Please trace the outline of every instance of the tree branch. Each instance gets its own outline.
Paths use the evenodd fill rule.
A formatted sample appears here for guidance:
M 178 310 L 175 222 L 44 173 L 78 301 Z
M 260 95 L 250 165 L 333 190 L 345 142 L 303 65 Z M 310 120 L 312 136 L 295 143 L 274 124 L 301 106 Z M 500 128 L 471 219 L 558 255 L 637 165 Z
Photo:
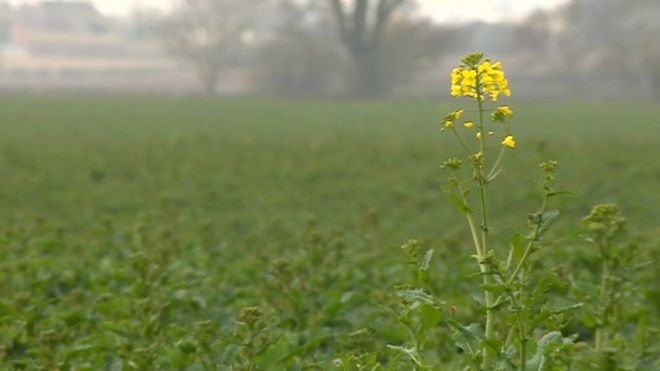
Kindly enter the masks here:
M 377 48 L 381 41 L 384 30 L 387 23 L 390 17 L 394 10 L 403 4 L 407 0 L 380 0 L 377 7 L 376 20 L 372 36 L 372 44 Z
M 338 31 L 342 40 L 347 41 L 348 34 L 346 26 L 346 15 L 344 9 L 343 4 L 341 0 L 329 0 L 334 12 L 335 18 L 337 25 Z
M 367 15 L 369 0 L 355 0 L 355 7 L 353 16 L 354 26 L 352 38 L 354 48 L 364 48 L 367 41 L 366 35 L 367 33 L 366 29 L 367 25 Z

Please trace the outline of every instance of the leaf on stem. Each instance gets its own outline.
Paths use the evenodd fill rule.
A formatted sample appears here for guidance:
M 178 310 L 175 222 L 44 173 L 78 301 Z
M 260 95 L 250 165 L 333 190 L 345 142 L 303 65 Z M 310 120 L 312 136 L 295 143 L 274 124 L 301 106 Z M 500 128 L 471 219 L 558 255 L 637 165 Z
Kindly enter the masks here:
M 427 292 L 423 289 L 406 289 L 402 290 L 396 291 L 396 295 L 400 297 L 405 301 L 409 303 L 415 303 L 431 305 L 436 305 L 433 297 Z
M 416 348 L 408 348 L 400 346 L 388 345 L 387 346 L 388 348 L 395 351 L 407 356 L 409 359 L 419 367 L 423 367 L 420 356 Z
M 471 214 L 472 212 L 471 208 L 464 202 L 463 198 L 456 194 L 447 187 L 442 187 L 442 189 L 456 206 L 459 210 L 461 212 L 465 214 Z
M 514 262 L 520 261 L 524 253 L 524 250 L 522 245 L 523 237 L 520 233 L 515 233 L 511 238 L 509 254 L 507 259 L 506 270 L 510 270 L 513 266 Z

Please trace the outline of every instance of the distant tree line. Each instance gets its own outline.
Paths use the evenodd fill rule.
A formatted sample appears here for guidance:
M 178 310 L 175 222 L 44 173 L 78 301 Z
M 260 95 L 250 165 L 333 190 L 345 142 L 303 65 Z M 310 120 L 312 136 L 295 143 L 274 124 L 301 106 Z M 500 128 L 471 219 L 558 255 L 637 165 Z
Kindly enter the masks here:
M 158 32 L 166 51 L 195 70 L 206 93 L 214 94 L 224 71 L 238 68 L 249 72 L 251 88 L 258 94 L 291 96 L 347 96 L 372 98 L 413 91 L 430 81 L 443 82 L 436 72 L 445 69 L 442 62 L 464 53 L 479 50 L 511 60 L 525 80 L 547 82 L 548 86 L 557 85 L 559 90 L 577 95 L 602 94 L 601 86 L 610 87 L 614 96 L 617 88 L 636 92 L 634 96 L 660 98 L 660 45 L 656 36 L 660 33 L 660 3 L 656 0 L 574 0 L 558 9 L 547 12 L 537 11 L 521 23 L 440 25 L 418 14 L 413 0 L 181 0 L 175 11 L 159 22 Z

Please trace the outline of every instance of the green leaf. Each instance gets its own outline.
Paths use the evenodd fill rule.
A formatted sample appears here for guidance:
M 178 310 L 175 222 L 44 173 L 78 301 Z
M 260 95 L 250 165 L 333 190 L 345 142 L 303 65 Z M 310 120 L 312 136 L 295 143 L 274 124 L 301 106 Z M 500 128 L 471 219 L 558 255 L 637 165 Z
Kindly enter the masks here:
M 564 338 L 560 331 L 553 331 L 544 335 L 542 338 L 538 340 L 535 354 L 526 364 L 527 371 L 541 371 L 554 369 L 552 366 L 552 357 L 562 350 L 573 346 L 573 341 L 569 338 Z
M 546 309 L 554 314 L 559 314 L 568 311 L 577 309 L 583 306 L 583 303 L 581 303 L 566 299 L 559 298 L 554 300 L 546 305 Z
M 437 325 L 441 318 L 442 313 L 439 308 L 429 305 L 423 305 L 420 310 L 420 315 L 422 327 L 425 330 L 435 327 Z
M 534 303 L 541 303 L 545 301 L 552 288 L 558 286 L 558 283 L 556 278 L 552 276 L 546 276 L 541 278 L 537 285 L 532 292 L 531 298 Z
M 388 348 L 395 351 L 407 356 L 409 359 L 419 367 L 423 367 L 421 360 L 421 359 L 416 348 L 406 348 L 401 346 L 387 345 Z
M 572 191 L 564 190 L 556 190 L 558 191 L 553 191 L 547 194 L 551 197 L 561 195 L 575 195 L 576 193 Z
M 501 350 L 502 344 L 502 342 L 496 339 L 486 339 L 484 338 L 482 342 L 487 348 L 495 354 L 499 354 Z
M 541 223 L 539 231 L 539 236 L 543 234 L 548 231 L 550 227 L 556 220 L 559 217 L 560 213 L 558 210 L 551 210 L 544 212 L 541 219 Z
M 268 369 L 274 367 L 278 364 L 282 363 L 295 356 L 303 353 L 303 348 L 294 346 L 292 345 L 290 340 L 284 336 L 281 336 L 271 343 L 264 351 L 260 353 L 256 359 L 256 361 L 259 365 Z
M 563 299 L 557 299 L 547 304 L 535 315 L 530 323 L 529 328 L 531 332 L 544 321 L 551 316 L 563 313 L 572 310 L 578 309 L 583 306 L 583 303 L 576 302 L 571 300 Z
M 487 284 L 483 283 L 485 284 L 481 284 L 481 288 L 486 291 L 493 292 L 495 295 L 499 295 L 507 291 L 507 287 L 506 285 L 501 283 L 493 284 Z
M 405 301 L 409 303 L 417 303 L 431 305 L 436 305 L 433 297 L 423 289 L 405 289 L 403 290 L 396 291 L 396 295 L 400 297 Z
M 514 262 L 520 261 L 524 252 L 522 245 L 523 237 L 520 233 L 515 233 L 511 239 L 510 246 L 509 255 L 507 259 L 506 270 L 510 270 L 513 266 Z
M 447 194 L 451 201 L 455 204 L 459 211 L 465 214 L 470 214 L 473 212 L 472 211 L 469 206 L 465 203 L 461 197 L 457 195 L 453 192 L 447 187 L 446 186 L 441 189 Z
M 454 320 L 448 320 L 448 324 L 456 330 L 470 338 L 481 341 L 484 338 L 483 331 L 478 323 L 472 323 L 467 326 L 465 326 Z
M 434 250 L 431 249 L 426 252 L 419 269 L 424 272 L 428 271 L 433 254 Z

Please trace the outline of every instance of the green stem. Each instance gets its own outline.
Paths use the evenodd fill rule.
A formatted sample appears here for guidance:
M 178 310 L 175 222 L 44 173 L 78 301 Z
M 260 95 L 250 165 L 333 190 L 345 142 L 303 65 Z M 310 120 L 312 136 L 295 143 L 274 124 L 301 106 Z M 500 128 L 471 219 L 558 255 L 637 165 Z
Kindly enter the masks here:
M 470 213 L 466 213 L 466 217 L 468 222 L 468 224 L 474 243 L 478 258 L 481 259 L 483 254 L 480 242 L 475 224 L 472 217 Z M 464 197 L 465 193 L 463 188 L 459 183 L 457 186 L 463 202 L 465 205 L 469 205 L 467 199 Z
M 520 371 L 524 371 L 527 367 L 527 329 L 523 320 L 521 311 L 522 309 L 520 305 L 516 304 L 518 308 L 516 315 L 518 322 L 518 335 L 520 338 Z
M 465 151 L 468 156 L 472 155 L 471 154 L 469 149 L 458 133 L 454 127 L 452 127 L 451 130 L 454 134 L 461 145 Z
M 483 281 L 486 286 L 491 285 L 491 278 L 487 267 L 482 262 L 489 252 L 488 243 L 488 224 L 487 209 L 486 188 L 487 184 L 483 166 L 483 163 L 478 170 L 478 180 L 480 195 L 480 201 L 482 222 L 481 229 L 481 245 L 482 255 L 480 258 L 480 268 L 483 274 Z M 486 313 L 485 336 L 486 340 L 493 340 L 495 337 L 494 308 L 493 310 L 494 295 L 491 291 L 485 290 Z M 478 123 L 480 135 L 479 142 L 481 155 L 485 156 L 484 113 L 482 99 L 482 94 L 479 88 L 477 88 Z M 494 360 L 490 351 L 484 346 L 483 363 L 483 368 L 487 370 L 492 368 Z M 477 86 L 481 85 L 477 79 Z
M 515 268 L 514 271 L 507 281 L 507 285 L 511 285 L 516 278 L 519 274 L 527 260 L 535 243 L 541 228 L 542 220 L 540 220 L 535 226 L 531 236 L 522 257 Z M 539 214 L 542 218 L 546 210 L 548 201 L 551 196 L 546 192 L 543 199 L 542 205 L 540 209 Z
M 520 362 L 520 369 L 521 371 L 525 371 L 526 369 L 526 344 L 527 340 L 522 336 L 526 336 L 525 334 L 521 334 L 521 343 Z
M 518 332 L 519 340 L 520 344 L 519 361 L 519 368 L 521 371 L 525 371 L 526 367 L 526 354 L 527 332 L 523 317 L 521 313 L 522 307 L 520 303 L 512 292 L 507 292 L 511 300 L 513 307 L 516 308 L 516 318 L 517 324 L 512 327 L 507 337 L 506 343 L 507 347 L 510 343 L 514 328 L 517 328 Z
M 609 276 L 609 266 L 607 258 L 604 256 L 601 280 L 600 297 L 602 308 L 602 324 L 596 331 L 595 347 L 597 352 L 602 352 L 607 346 L 608 341 L 607 328 L 609 325 L 609 300 L 608 302 L 609 292 L 608 284 Z
M 497 159 L 491 170 L 486 177 L 487 180 L 491 179 L 492 176 L 496 173 L 503 156 L 505 150 L 504 146 L 501 146 L 500 151 L 498 155 Z
M 520 274 L 525 264 L 528 259 L 532 249 L 540 232 L 542 220 L 536 224 L 531 236 L 525 249 L 523 255 L 520 260 L 515 267 L 514 271 L 506 282 L 506 285 L 509 286 L 513 283 Z M 546 190 L 539 213 L 542 216 L 546 211 L 548 202 L 551 196 L 548 190 Z M 498 297 L 493 306 L 497 306 L 501 303 L 505 296 Z

